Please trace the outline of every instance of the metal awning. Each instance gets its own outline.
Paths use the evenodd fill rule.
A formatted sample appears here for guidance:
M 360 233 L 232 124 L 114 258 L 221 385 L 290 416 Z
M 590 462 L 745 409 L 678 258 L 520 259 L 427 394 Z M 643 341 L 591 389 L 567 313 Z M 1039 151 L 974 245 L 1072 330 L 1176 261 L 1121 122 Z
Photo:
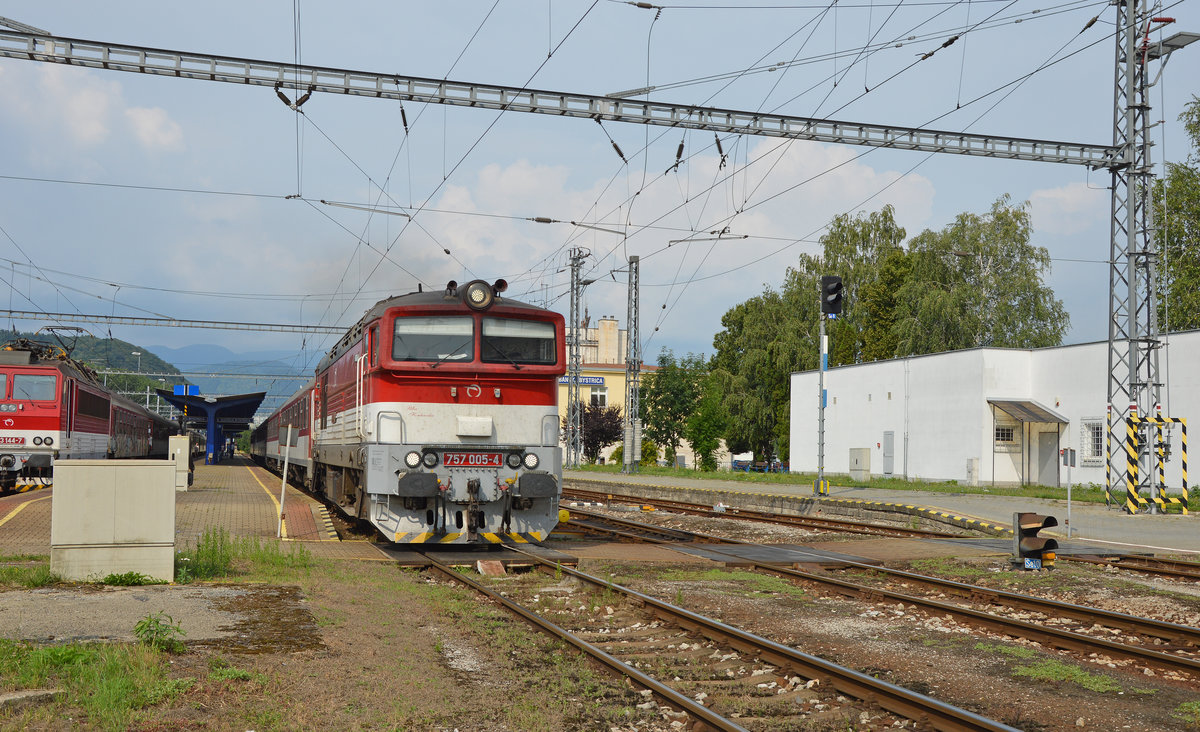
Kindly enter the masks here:
M 1016 420 L 1022 423 L 1046 423 L 1069 424 L 1068 420 L 1030 400 L 1003 400 L 987 399 L 989 404 L 1000 409 Z

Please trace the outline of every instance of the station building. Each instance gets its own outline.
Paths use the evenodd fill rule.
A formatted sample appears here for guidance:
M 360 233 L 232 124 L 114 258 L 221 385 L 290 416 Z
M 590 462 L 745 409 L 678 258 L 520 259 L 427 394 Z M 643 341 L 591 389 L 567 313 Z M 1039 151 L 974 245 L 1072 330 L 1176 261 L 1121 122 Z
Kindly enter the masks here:
M 980 348 L 838 367 L 826 371 L 825 472 L 849 474 L 852 454 L 872 475 L 936 481 L 954 480 L 971 485 L 1105 485 L 1107 386 L 1107 341 L 1040 349 Z M 1200 361 L 1200 331 L 1188 331 L 1165 336 L 1160 354 L 1160 376 L 1163 380 L 1161 416 L 1189 419 L 1189 426 L 1200 424 L 1200 382 L 1195 365 Z M 791 374 L 790 468 L 795 472 L 816 472 L 818 456 L 818 371 Z M 1176 425 L 1164 431 L 1171 450 L 1165 481 L 1170 493 L 1182 484 L 1182 434 Z M 1076 449 L 1076 466 L 1063 466 L 1060 450 Z M 1114 454 L 1123 446 L 1112 444 Z

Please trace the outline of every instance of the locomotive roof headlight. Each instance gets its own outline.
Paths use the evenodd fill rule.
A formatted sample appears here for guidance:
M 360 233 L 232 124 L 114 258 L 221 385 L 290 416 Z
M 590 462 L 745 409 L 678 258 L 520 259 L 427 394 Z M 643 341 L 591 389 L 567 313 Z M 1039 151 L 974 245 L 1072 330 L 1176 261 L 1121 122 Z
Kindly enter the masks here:
M 523 462 L 526 468 L 532 470 L 537 468 L 540 463 L 539 457 L 533 453 L 526 453 L 523 458 Z
M 422 459 L 420 452 L 412 451 L 405 455 L 405 463 L 408 468 L 415 469 L 420 466 Z
M 42 443 L 42 438 L 39 436 L 35 436 L 32 441 L 35 446 L 40 446 Z
M 509 468 L 515 469 L 519 468 L 521 464 L 521 455 L 517 453 L 510 453 L 507 457 L 507 463 Z
M 473 309 L 478 310 L 484 310 L 492 306 L 496 297 L 492 286 L 481 280 L 477 280 L 468 284 L 465 289 L 465 295 L 464 300 L 467 305 Z
M 431 451 L 424 453 L 423 460 L 424 465 L 428 468 L 434 468 L 438 463 L 438 456 L 436 452 Z

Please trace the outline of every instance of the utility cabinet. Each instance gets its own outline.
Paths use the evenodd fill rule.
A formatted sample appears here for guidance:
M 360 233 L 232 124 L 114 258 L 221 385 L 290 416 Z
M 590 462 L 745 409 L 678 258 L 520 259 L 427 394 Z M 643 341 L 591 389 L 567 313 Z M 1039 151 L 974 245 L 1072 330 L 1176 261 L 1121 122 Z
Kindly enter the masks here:
M 172 460 L 60 460 L 55 463 L 55 481 L 52 499 L 50 570 L 68 580 L 81 581 L 101 579 L 108 575 L 135 572 L 170 583 L 174 577 L 176 463 Z
M 871 448 L 851 448 L 849 451 L 849 473 L 852 480 L 859 481 L 869 481 L 871 476 Z
M 173 435 L 169 437 L 169 456 L 175 466 L 175 490 L 185 492 L 191 482 L 190 459 L 190 435 Z

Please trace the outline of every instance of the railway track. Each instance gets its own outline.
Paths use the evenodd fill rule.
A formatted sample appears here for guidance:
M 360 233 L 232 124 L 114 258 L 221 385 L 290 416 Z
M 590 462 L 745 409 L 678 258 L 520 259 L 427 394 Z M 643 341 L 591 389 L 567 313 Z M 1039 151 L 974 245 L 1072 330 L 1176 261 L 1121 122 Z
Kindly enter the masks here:
M 988 730 L 1015 732 L 1015 728 L 763 638 L 595 576 L 529 555 L 540 570 L 537 581 L 522 578 L 519 585 L 506 580 L 502 592 L 486 582 L 478 581 L 431 557 L 432 567 L 453 580 L 473 588 L 548 633 L 576 647 L 627 678 L 653 696 L 665 722 L 681 722 L 684 729 L 741 730 L 794 729 L 825 722 L 859 730 L 895 729 L 899 718 L 916 721 L 919 727 L 951 731 Z M 580 606 L 574 583 L 585 583 L 601 594 Z M 639 709 L 653 710 L 650 698 Z
M 942 595 L 955 595 L 986 609 L 957 605 L 940 599 L 847 580 L 824 573 L 816 573 L 747 559 L 732 552 L 729 559 L 752 569 L 818 585 L 831 592 L 875 603 L 903 604 L 908 607 L 918 607 L 933 616 L 948 615 L 963 623 L 1004 635 L 1031 640 L 1048 647 L 1074 652 L 1086 657 L 1121 659 L 1149 668 L 1200 678 L 1200 629 L 1172 623 L 994 589 L 856 562 L 842 562 L 845 566 L 882 575 L 892 583 L 923 585 Z M 671 528 L 672 539 L 663 537 L 662 528 L 582 510 L 588 520 L 578 524 L 592 531 L 602 531 L 605 523 L 612 524 L 613 536 L 662 544 L 683 540 L 689 532 Z M 1098 627 L 1112 629 L 1140 642 L 1123 642 L 1087 633 Z M 699 533 L 696 543 L 745 545 L 750 543 Z M 1015 612 L 1041 614 L 1041 623 L 1011 616 Z M 1062 621 L 1073 622 L 1073 628 L 1062 627 Z M 720 553 L 719 545 L 707 550 Z
M 742 520 L 806 529 L 821 530 L 868 535 L 908 538 L 958 538 L 964 534 L 830 518 L 768 513 L 728 506 L 722 511 L 715 511 L 712 506 L 664 499 L 629 496 L 572 488 L 564 488 L 564 496 L 571 496 L 586 500 L 606 503 L 617 502 L 633 505 L 644 505 L 689 515 Z M 1080 555 L 1066 555 L 1059 553 L 1057 561 L 1090 564 L 1173 578 L 1200 581 L 1200 562 L 1163 559 L 1146 556 L 1107 557 Z
M 574 488 L 564 488 L 563 495 L 590 501 L 605 502 L 619 501 L 635 505 L 644 505 L 691 515 L 734 518 L 742 520 L 788 526 L 797 528 L 869 535 L 908 538 L 950 538 L 963 536 L 963 534 L 907 527 L 894 526 L 849 520 L 763 512 L 729 506 L 722 511 L 715 511 L 712 506 L 657 498 L 631 497 Z

